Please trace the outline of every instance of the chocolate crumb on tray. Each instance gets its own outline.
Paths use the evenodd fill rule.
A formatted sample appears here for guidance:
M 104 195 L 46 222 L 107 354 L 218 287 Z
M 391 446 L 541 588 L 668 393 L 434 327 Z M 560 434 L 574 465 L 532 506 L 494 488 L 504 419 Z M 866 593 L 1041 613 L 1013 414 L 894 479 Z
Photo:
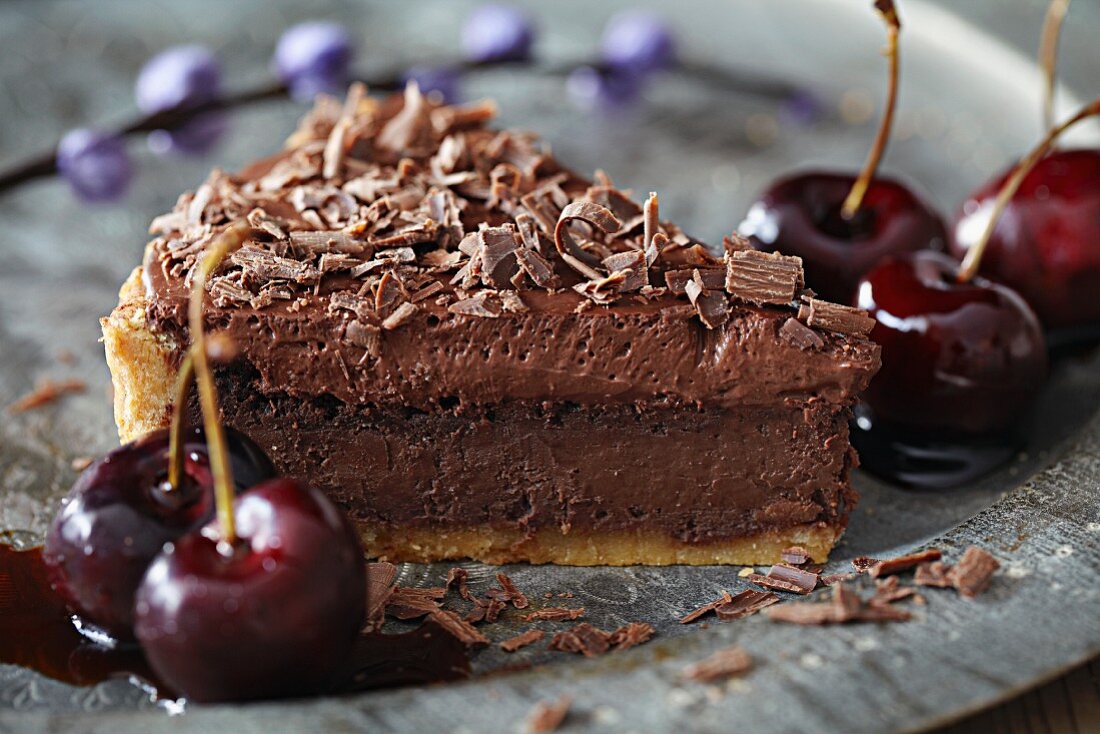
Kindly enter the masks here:
M 523 728 L 524 734 L 550 734 L 558 729 L 565 720 L 572 705 L 572 699 L 568 696 L 563 696 L 554 701 L 541 701 L 534 706 L 528 715 Z
M 506 652 L 514 652 L 522 648 L 544 639 L 545 631 L 538 629 L 531 629 L 501 642 L 499 646 Z
M 682 677 L 687 680 L 705 683 L 713 682 L 740 675 L 752 668 L 752 659 L 745 650 L 737 646 L 731 646 L 717 651 L 706 658 L 685 668 L 682 673 Z
M 71 378 L 62 380 L 42 380 L 38 382 L 34 390 L 10 404 L 7 409 L 11 413 L 22 413 L 51 404 L 68 394 L 84 392 L 87 386 L 83 380 Z
M 523 616 L 523 621 L 556 621 L 575 620 L 585 615 L 585 608 L 545 607 Z

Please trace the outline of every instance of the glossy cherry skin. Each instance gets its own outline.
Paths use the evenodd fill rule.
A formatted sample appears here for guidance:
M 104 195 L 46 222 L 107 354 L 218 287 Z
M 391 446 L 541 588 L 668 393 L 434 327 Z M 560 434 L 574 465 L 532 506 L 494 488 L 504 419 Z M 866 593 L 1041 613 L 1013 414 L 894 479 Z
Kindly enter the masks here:
M 827 300 L 845 304 L 851 302 L 860 277 L 886 256 L 925 249 L 943 250 L 947 241 L 946 228 L 940 216 L 908 186 L 887 177 L 876 177 L 869 186 L 860 209 L 850 221 L 841 216 L 841 208 L 855 181 L 853 175 L 825 172 L 807 172 L 789 176 L 776 182 L 753 203 L 739 229 L 739 233 L 748 238 L 756 249 L 802 257 L 807 285 Z
M 1032 307 L 1046 328 L 1060 328 L 1100 322 L 1100 299 L 1095 298 L 1100 289 L 1100 150 L 1082 149 L 1057 151 L 1040 160 L 1028 174 L 1000 217 L 981 260 L 980 273 L 1017 290 Z M 1005 181 L 1013 173 L 1011 168 L 971 195 L 963 205 L 955 224 L 952 250 L 960 260 L 985 229 L 993 202 Z
M 171 541 L 208 523 L 214 512 L 212 481 L 203 430 L 190 430 L 185 443 L 184 479 L 178 491 L 167 490 L 169 439 L 167 428 L 115 449 L 86 469 L 65 498 L 47 533 L 43 553 L 52 586 L 78 618 L 81 629 L 96 637 L 101 634 L 119 640 L 132 640 L 133 596 L 151 560 Z M 231 462 L 238 489 L 275 476 L 275 469 L 262 450 L 244 435 L 228 430 Z
M 1032 402 L 1047 375 L 1047 352 L 1043 333 L 1035 315 L 1022 298 L 1009 288 L 978 278 L 962 285 L 955 281 L 958 264 L 943 253 L 923 252 L 891 257 L 874 268 L 860 281 L 857 304 L 878 320 L 870 336 L 882 346 L 882 367 L 863 396 L 877 421 L 896 428 L 912 429 L 937 436 L 978 437 L 1008 431 Z
M 345 516 L 321 492 L 289 479 L 275 479 L 254 487 L 238 497 L 234 507 L 239 543 L 227 553 L 219 549 L 217 521 L 169 546 L 150 567 L 136 597 L 136 634 L 154 671 L 174 689 L 194 702 L 233 701 L 303 695 L 324 690 L 350 651 L 365 619 L 366 591 L 365 562 L 357 534 Z

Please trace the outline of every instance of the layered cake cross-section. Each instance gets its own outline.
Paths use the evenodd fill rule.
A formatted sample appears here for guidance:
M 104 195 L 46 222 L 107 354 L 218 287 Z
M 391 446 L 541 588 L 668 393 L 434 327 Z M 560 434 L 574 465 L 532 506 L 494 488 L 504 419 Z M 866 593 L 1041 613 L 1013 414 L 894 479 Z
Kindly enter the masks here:
M 790 545 L 801 545 L 820 562 L 841 535 L 856 499 L 848 477 L 857 460 L 847 438 L 851 407 L 879 366 L 878 348 L 865 337 L 874 323 L 859 311 L 819 300 L 805 289 L 799 259 L 753 251 L 735 236 L 717 253 L 658 216 L 656 196 L 639 203 L 599 171 L 591 182 L 562 167 L 533 135 L 491 129 L 493 105 L 445 106 L 409 87 L 404 94 L 377 100 L 355 86 L 344 103 L 322 97 L 279 154 L 232 175 L 219 171 L 153 223 L 144 262 L 122 287 L 119 306 L 102 321 L 120 434 L 125 441 L 168 424 L 176 372 L 189 342 L 187 319 L 189 276 L 210 241 L 229 226 L 247 221 L 248 237 L 210 281 L 205 324 L 230 338 L 237 356 L 216 368 L 223 420 L 261 444 L 282 471 L 320 486 L 356 520 L 369 553 L 404 562 L 461 558 L 577 564 L 770 563 Z

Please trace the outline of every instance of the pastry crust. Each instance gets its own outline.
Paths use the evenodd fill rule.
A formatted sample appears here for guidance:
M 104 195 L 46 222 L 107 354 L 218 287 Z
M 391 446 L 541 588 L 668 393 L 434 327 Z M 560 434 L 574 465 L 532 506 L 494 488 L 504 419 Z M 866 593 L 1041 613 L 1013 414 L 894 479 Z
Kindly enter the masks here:
M 824 562 L 843 529 L 816 525 L 806 525 L 708 544 L 682 543 L 656 532 L 641 530 L 634 532 L 575 532 L 563 534 L 556 528 L 544 528 L 529 534 L 484 526 L 458 530 L 381 527 L 370 523 L 360 523 L 361 538 L 371 554 L 395 562 L 425 562 L 469 558 L 492 564 L 523 562 L 581 566 L 678 565 L 759 565 L 779 563 L 782 550 L 796 545 L 805 548 L 815 562 Z
M 178 346 L 173 339 L 150 330 L 146 317 L 146 302 L 142 280 L 143 268 L 138 266 L 120 288 L 118 305 L 110 316 L 100 319 L 107 363 L 112 375 L 115 418 L 121 442 L 129 442 L 151 431 L 168 426 L 170 419 L 173 387 L 178 370 L 175 358 Z

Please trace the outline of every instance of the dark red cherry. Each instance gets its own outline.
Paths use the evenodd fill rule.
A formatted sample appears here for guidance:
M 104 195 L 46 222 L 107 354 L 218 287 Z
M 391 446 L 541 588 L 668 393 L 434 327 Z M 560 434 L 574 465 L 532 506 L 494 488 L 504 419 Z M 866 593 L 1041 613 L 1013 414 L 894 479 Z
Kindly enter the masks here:
M 895 180 L 879 176 L 871 181 L 860 207 L 850 220 L 841 216 L 841 208 L 856 179 L 854 175 L 825 172 L 807 172 L 783 178 L 768 188 L 750 208 L 738 231 L 760 250 L 802 257 L 808 286 L 826 299 L 841 303 L 850 303 L 860 277 L 886 256 L 927 249 L 943 250 L 947 240 L 945 225 L 937 213 L 909 187 Z
M 1100 149 L 1057 150 L 1041 159 L 1025 177 L 996 224 L 980 264 L 981 273 L 1018 291 L 1032 307 L 1048 329 L 1100 323 L 1100 300 L 1094 296 L 1100 289 Z M 955 224 L 952 250 L 960 259 L 980 236 L 987 223 L 997 194 L 1014 170 L 1015 166 L 971 195 L 964 204 Z
M 364 620 L 366 599 L 366 569 L 358 537 L 350 522 L 321 492 L 289 479 L 274 479 L 253 488 L 238 497 L 233 505 L 238 541 L 226 551 L 216 520 L 203 530 L 179 539 L 152 563 L 135 599 L 136 634 L 154 671 L 189 700 L 222 701 L 281 697 L 323 691 L 349 652 Z
M 1023 299 L 1011 289 L 977 277 L 964 285 L 955 281 L 959 265 L 944 253 L 922 252 L 889 258 L 870 271 L 859 283 L 857 304 L 877 319 L 871 337 L 882 346 L 882 366 L 864 396 L 876 422 L 895 428 L 913 429 L 934 436 L 982 437 L 1009 430 L 1030 405 L 1047 374 L 1047 351 L 1039 321 Z
M 134 594 L 149 564 L 165 544 L 206 524 L 214 514 L 213 483 L 202 429 L 190 429 L 185 440 L 184 480 L 176 491 L 167 487 L 169 432 L 165 428 L 112 451 L 84 471 L 74 485 L 48 530 L 43 553 L 53 588 L 75 614 L 81 630 L 95 637 L 132 640 L 132 615 Z M 228 445 L 238 489 L 275 476 L 274 467 L 260 448 L 243 435 L 230 431 Z

